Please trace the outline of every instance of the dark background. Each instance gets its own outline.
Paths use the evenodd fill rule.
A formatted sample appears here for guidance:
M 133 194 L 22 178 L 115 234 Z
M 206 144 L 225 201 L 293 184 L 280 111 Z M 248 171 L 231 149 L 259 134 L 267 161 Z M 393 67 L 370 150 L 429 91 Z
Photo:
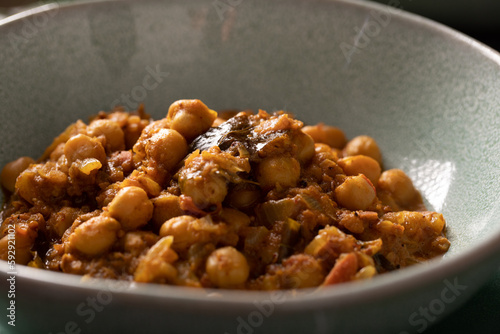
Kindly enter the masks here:
M 371 0 L 417 14 L 431 19 L 451 27 L 468 35 L 499 51 L 500 51 L 500 0 Z M 0 0 L 0 19 L 4 16 L 14 13 L 22 9 L 22 6 L 29 6 L 51 2 L 51 0 L 39 1 L 29 0 Z M 54 2 L 64 2 L 72 0 L 52 0 Z
M 476 39 L 500 52 L 500 0 L 371 0 L 377 2 L 395 7 L 426 17 L 450 27 Z

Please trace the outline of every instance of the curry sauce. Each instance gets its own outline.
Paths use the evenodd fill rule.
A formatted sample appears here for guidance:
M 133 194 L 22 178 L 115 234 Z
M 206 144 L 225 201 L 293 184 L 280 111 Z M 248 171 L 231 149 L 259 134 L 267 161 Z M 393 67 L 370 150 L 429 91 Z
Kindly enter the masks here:
M 44 269 L 79 275 L 154 283 L 210 288 L 265 290 L 308 288 L 370 278 L 379 274 L 422 262 L 445 253 L 451 245 L 445 235 L 446 224 L 442 214 L 428 211 L 409 177 L 400 169 L 383 170 L 381 153 L 375 139 L 362 135 L 348 141 L 341 129 L 321 123 L 307 126 L 284 111 L 269 113 L 265 111 L 215 112 L 198 100 L 180 100 L 171 105 L 165 118 L 153 121 L 142 107 L 132 112 L 116 109 L 110 112 L 101 112 L 86 123 L 78 120 L 58 136 L 37 161 L 25 156 L 6 165 L 2 170 L 1 182 L 7 196 L 1 215 L 0 240 L 0 258 L 7 259 L 7 230 L 15 229 L 16 263 Z

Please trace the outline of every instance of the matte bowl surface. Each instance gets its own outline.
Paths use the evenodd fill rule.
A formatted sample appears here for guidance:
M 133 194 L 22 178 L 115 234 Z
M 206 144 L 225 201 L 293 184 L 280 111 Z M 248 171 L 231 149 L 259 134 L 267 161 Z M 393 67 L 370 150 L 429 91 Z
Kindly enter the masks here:
M 147 1 L 86 2 L 64 5 L 51 5 L 0 21 L 0 166 L 22 155 L 37 157 L 68 124 L 119 104 L 132 109 L 144 100 L 146 111 L 156 118 L 164 117 L 171 102 L 184 98 L 199 98 L 214 110 L 241 108 L 290 111 L 307 123 L 325 122 L 342 128 L 350 138 L 363 133 L 374 137 L 382 148 L 385 168 L 402 168 L 413 178 L 430 208 L 443 213 L 447 220 L 451 249 L 443 258 L 361 282 L 296 294 L 289 292 L 256 293 L 224 291 L 210 293 L 166 286 L 144 286 L 102 281 L 81 281 L 80 277 L 16 266 L 16 328 L 1 322 L 0 329 L 20 333 L 90 332 L 95 333 L 189 333 L 298 333 L 391 333 L 420 332 L 459 307 L 487 281 L 499 264 L 500 232 L 500 135 L 500 56 L 489 48 L 446 27 L 390 7 L 365 2 L 316 0 L 238 1 Z M 8 307 L 8 265 L 0 262 L 0 310 Z M 432 310 L 432 322 L 421 313 L 422 307 Z

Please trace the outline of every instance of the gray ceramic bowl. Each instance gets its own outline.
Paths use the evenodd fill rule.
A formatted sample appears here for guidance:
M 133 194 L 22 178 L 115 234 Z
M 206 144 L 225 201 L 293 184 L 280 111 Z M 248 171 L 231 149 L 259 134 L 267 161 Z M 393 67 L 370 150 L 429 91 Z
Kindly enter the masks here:
M 375 137 L 383 150 L 385 167 L 400 167 L 412 176 L 431 209 L 443 212 L 448 222 L 448 234 L 453 246 L 444 258 L 358 283 L 346 284 L 319 291 L 296 294 L 288 292 L 250 293 L 221 291 L 214 293 L 163 286 L 139 286 L 103 281 L 81 281 L 80 277 L 16 266 L 12 276 L 5 262 L 0 262 L 0 309 L 5 310 L 15 300 L 16 328 L 1 321 L 2 331 L 21 333 L 177 333 L 195 332 L 222 333 L 400 333 L 421 332 L 466 302 L 498 267 L 500 242 L 499 169 L 500 56 L 490 49 L 454 31 L 396 9 L 365 2 L 284 0 L 272 1 L 217 0 L 199 1 L 166 1 L 116 1 L 53 5 L 0 22 L 0 166 L 22 154 L 36 157 L 67 124 L 118 103 L 132 108 L 144 100 L 147 111 L 157 118 L 164 116 L 170 103 L 180 98 L 198 98 L 214 109 L 239 108 L 287 109 L 310 124 L 321 121 L 344 128 L 349 138 L 362 133 Z M 15 299 L 8 297 L 7 278 L 15 275 Z

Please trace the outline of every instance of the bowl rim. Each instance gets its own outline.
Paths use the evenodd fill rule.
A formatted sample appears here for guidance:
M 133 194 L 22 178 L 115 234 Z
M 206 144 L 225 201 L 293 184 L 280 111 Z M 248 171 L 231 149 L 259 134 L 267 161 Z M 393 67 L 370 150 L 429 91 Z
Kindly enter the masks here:
M 457 275 L 480 261 L 484 261 L 493 255 L 500 252 L 500 228 L 479 244 L 471 246 L 455 255 L 449 257 L 434 259 L 419 265 L 402 269 L 387 275 L 380 275 L 366 282 L 350 282 L 342 284 L 340 288 L 321 289 L 321 293 L 310 292 L 295 295 L 291 290 L 282 292 L 285 299 L 280 305 L 280 309 L 300 311 L 304 309 L 305 302 L 309 302 L 308 308 L 319 308 L 357 304 L 389 297 L 405 292 L 421 288 Z M 194 302 L 205 311 L 217 312 L 213 305 L 221 306 L 226 311 L 237 311 L 255 309 L 255 301 L 265 301 L 270 299 L 270 292 L 256 291 L 241 291 L 206 289 L 195 289 L 164 285 L 131 283 L 126 289 L 114 291 L 124 297 L 139 298 L 147 297 L 151 300 L 173 300 L 178 307 L 188 307 Z M 314 0 L 314 2 L 330 3 L 334 6 L 339 5 L 368 11 L 373 10 L 386 10 L 390 7 L 392 18 L 419 28 L 430 30 L 459 44 L 463 44 L 481 54 L 489 61 L 496 63 L 500 72 L 500 53 L 488 46 L 454 29 L 424 17 L 384 4 L 361 0 Z M 79 276 L 16 265 L 16 276 L 33 284 L 43 283 L 85 292 L 109 289 L 111 280 L 95 279 L 88 281 Z M 0 29 L 20 22 L 26 18 L 53 10 L 70 10 L 102 4 L 125 2 L 134 2 L 131 0 L 80 0 L 72 2 L 44 4 L 0 20 Z M 7 262 L 0 260 L 0 270 L 2 275 L 9 274 Z M 490 213 L 500 212 L 500 197 Z M 308 0 L 280 0 L 280 2 L 300 3 Z M 147 0 L 148 3 L 158 3 L 164 1 L 158 0 Z M 214 296 L 207 298 L 207 293 Z

